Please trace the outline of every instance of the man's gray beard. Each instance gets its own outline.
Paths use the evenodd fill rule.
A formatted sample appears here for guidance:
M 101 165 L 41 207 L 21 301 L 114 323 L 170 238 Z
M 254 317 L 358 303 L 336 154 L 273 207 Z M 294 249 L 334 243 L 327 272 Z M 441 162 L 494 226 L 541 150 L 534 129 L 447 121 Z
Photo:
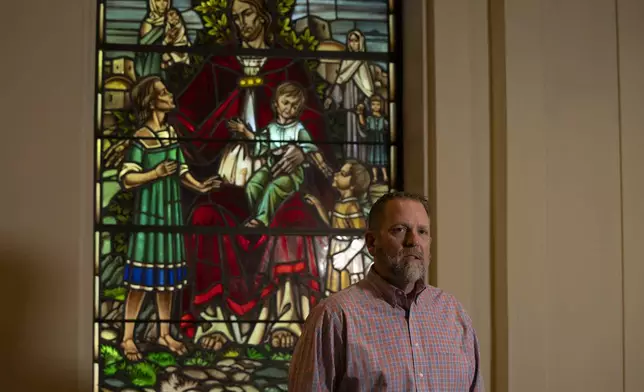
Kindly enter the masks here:
M 416 261 L 417 262 L 410 262 L 406 263 L 401 260 L 399 260 L 398 255 L 392 257 L 388 255 L 381 249 L 376 249 L 376 255 L 378 259 L 385 261 L 386 265 L 391 273 L 391 277 L 397 281 L 395 282 L 405 285 L 410 283 L 414 283 L 420 279 L 424 279 L 426 274 L 426 268 L 424 263 Z

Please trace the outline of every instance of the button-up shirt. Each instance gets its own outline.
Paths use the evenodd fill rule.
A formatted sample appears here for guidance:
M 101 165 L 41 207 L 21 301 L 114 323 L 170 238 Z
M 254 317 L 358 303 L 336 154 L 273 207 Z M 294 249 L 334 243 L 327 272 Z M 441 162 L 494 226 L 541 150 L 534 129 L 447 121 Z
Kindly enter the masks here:
M 478 341 L 470 319 L 459 302 L 452 295 L 419 281 L 410 295 L 384 281 L 372 268 L 365 279 L 350 287 L 325 299 L 312 309 L 306 321 L 290 365 L 289 392 L 421 391 L 426 392 L 483 392 L 484 388 L 479 366 L 479 352 Z

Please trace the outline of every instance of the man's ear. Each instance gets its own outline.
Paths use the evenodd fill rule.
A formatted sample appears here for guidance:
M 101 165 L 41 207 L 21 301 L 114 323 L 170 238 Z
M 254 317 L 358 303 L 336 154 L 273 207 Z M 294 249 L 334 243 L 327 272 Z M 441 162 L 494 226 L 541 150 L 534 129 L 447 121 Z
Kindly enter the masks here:
M 365 242 L 370 255 L 374 257 L 375 257 L 375 249 L 376 237 L 374 232 L 372 231 L 367 231 L 365 234 Z

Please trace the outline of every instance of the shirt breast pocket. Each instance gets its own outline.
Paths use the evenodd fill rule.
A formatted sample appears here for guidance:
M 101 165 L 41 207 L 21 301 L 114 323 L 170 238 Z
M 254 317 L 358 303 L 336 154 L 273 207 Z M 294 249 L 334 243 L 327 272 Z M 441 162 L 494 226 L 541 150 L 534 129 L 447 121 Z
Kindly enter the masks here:
M 455 347 L 435 346 L 432 350 L 431 356 L 432 360 L 430 364 L 432 371 L 431 384 L 434 389 L 443 390 L 468 390 L 473 376 L 473 371 L 470 360 L 464 352 Z

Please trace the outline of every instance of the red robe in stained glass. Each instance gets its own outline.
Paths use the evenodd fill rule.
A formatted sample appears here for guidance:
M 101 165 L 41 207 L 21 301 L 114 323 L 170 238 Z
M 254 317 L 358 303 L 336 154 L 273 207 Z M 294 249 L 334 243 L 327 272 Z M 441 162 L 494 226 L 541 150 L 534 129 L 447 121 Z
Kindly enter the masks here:
M 280 275 L 296 273 L 308 277 L 307 286 L 314 291 L 319 291 L 317 265 L 313 254 L 307 254 L 313 246 L 311 237 L 298 236 L 296 243 L 289 239 L 289 246 L 302 247 L 288 252 L 275 252 L 271 263 L 260 262 L 268 244 L 287 242 L 279 237 L 231 235 L 222 233 L 215 235 L 190 235 L 186 240 L 188 255 L 196 274 L 193 287 L 188 291 L 190 303 L 198 308 L 215 300 L 223 301 L 231 311 L 241 316 L 254 309 L 258 301 L 272 293 Z M 232 136 L 226 125 L 229 119 L 242 116 L 242 102 L 247 89 L 238 84 L 244 74 L 241 63 L 234 55 L 210 58 L 184 91 L 177 97 L 178 109 L 171 120 L 179 132 L 199 139 L 187 145 L 187 154 L 195 164 L 205 166 L 209 175 L 215 174 L 221 151 Z M 315 142 L 323 142 L 318 146 L 331 166 L 335 166 L 328 148 L 325 123 L 321 103 L 315 91 L 307 65 L 301 60 L 268 57 L 257 75 L 262 81 L 261 86 L 253 87 L 255 96 L 255 118 L 257 129 L 261 129 L 273 120 L 272 99 L 277 85 L 284 81 L 293 81 L 303 86 L 307 93 L 305 107 L 300 117 Z M 225 186 L 209 195 L 200 197 L 190 208 L 189 225 L 200 226 L 232 227 L 241 224 L 250 214 L 243 187 Z M 284 202 L 273 218 L 270 227 L 307 228 L 323 227 L 314 209 L 304 202 L 298 191 Z M 320 198 L 329 208 L 332 204 L 333 193 L 329 180 L 312 164 L 306 171 L 304 189 Z M 279 259 L 293 254 L 303 255 L 299 262 Z M 293 264 L 294 268 L 285 268 L 285 264 Z

